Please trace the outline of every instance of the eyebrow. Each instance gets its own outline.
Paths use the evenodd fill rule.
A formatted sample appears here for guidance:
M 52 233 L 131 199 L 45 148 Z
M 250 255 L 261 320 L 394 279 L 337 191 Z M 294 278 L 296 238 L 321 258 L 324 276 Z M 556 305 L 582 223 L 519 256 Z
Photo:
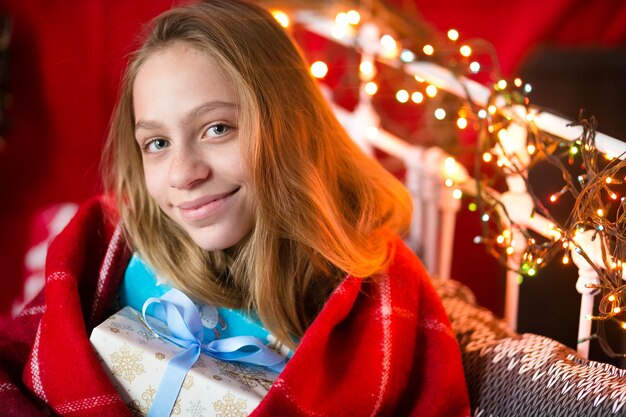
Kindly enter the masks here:
M 192 120 L 202 114 L 210 112 L 220 108 L 235 109 L 238 107 L 235 103 L 220 101 L 212 101 L 210 102 L 204 103 L 192 109 L 183 116 L 182 121 L 183 124 L 188 124 Z M 135 124 L 135 132 L 142 129 L 149 130 L 162 127 L 162 123 L 150 120 L 138 120 Z

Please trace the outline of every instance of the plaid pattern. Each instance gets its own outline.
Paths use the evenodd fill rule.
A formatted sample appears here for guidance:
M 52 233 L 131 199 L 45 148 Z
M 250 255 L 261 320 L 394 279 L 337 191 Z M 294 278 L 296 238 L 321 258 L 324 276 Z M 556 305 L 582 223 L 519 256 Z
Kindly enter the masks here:
M 297 351 L 252 416 L 469 416 L 469 405 L 459 349 L 444 310 L 426 273 L 416 257 L 398 238 L 389 243 L 393 260 L 386 274 L 366 282 L 350 276 L 334 291 L 324 308 L 304 336 Z M 0 326 L 0 399 L 5 416 L 65 415 L 70 416 L 131 416 L 130 412 L 107 378 L 88 340 L 90 330 L 111 314 L 108 308 L 113 304 L 129 255 L 121 233 L 106 220 L 112 217 L 109 209 L 97 198 L 82 207 L 69 225 L 52 243 L 47 260 L 45 298 L 42 293 L 13 321 Z

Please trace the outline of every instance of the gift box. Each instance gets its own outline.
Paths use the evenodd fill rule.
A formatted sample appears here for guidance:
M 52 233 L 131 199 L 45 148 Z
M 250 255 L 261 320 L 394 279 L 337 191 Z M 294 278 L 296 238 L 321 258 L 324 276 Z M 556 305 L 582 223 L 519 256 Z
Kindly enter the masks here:
M 151 406 L 165 370 L 170 360 L 184 349 L 158 337 L 146 325 L 140 313 L 130 307 L 125 307 L 93 330 L 90 341 L 101 359 L 105 371 L 133 414 L 137 416 L 145 416 Z M 244 416 L 250 414 L 265 396 L 278 374 L 265 367 L 235 362 L 223 361 L 202 353 L 185 377 L 171 414 L 182 416 L 218 416 L 231 415 Z

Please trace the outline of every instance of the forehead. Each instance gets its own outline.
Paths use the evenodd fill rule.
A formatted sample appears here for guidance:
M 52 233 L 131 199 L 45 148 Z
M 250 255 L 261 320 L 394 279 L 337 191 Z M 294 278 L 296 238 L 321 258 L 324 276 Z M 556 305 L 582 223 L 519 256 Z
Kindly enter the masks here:
M 174 110 L 181 107 L 191 107 L 207 101 L 237 102 L 234 85 L 231 79 L 215 59 L 184 43 L 177 43 L 157 51 L 149 55 L 138 69 L 132 88 L 133 92 L 133 106 L 136 112 L 141 112 L 145 110 Z

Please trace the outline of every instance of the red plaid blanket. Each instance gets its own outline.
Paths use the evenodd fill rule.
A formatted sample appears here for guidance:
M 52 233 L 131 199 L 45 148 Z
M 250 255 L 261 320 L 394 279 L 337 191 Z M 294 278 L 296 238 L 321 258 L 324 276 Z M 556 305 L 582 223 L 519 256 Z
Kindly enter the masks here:
M 304 336 L 297 351 L 252 416 L 469 416 L 469 405 L 459 349 L 442 306 L 421 264 L 399 239 L 393 245 L 394 259 L 388 271 L 375 282 L 365 282 L 349 276 L 335 291 L 313 324 Z M 90 330 L 108 316 L 129 257 L 122 235 L 109 220 L 112 212 L 100 199 L 93 199 L 82 207 L 76 216 L 50 247 L 47 261 L 45 297 L 42 293 L 15 319 L 0 327 L 0 401 L 5 416 L 33 416 L 54 414 L 72 416 L 130 416 L 130 412 L 107 378 L 88 339 Z

